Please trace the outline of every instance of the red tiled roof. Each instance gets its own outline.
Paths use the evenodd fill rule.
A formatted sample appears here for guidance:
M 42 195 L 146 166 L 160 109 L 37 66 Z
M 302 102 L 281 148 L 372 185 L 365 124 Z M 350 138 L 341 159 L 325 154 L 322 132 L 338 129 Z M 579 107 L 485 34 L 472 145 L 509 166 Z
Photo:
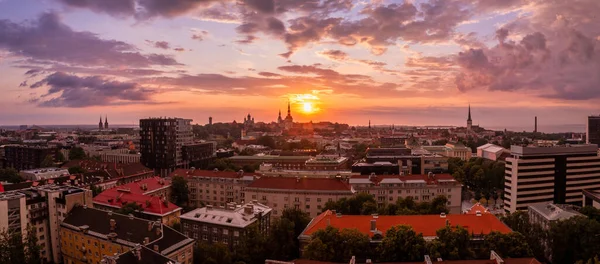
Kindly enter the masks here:
M 181 208 L 172 203 L 168 202 L 165 204 L 160 197 L 127 192 L 118 191 L 119 188 L 113 188 L 105 191 L 93 198 L 93 202 L 107 206 L 119 208 L 128 203 L 135 202 L 143 208 L 144 212 L 163 216 L 176 210 L 180 210 Z M 146 201 L 150 201 L 148 205 Z
M 137 181 L 116 187 L 115 188 L 124 190 L 128 190 L 132 193 L 139 194 L 143 194 L 151 192 L 156 190 L 162 188 L 169 186 L 172 182 L 168 179 L 163 178 L 156 176 L 154 177 L 145 179 Z M 144 185 L 146 188 L 145 190 L 143 189 Z
M 465 212 L 467 214 L 476 214 L 478 211 L 483 214 L 490 214 L 490 213 L 487 208 L 486 208 L 479 203 L 475 203 L 470 209 Z
M 470 233 L 478 235 L 481 234 L 487 234 L 493 231 L 504 233 L 513 232 L 508 227 L 492 214 L 484 214 L 480 216 L 463 214 L 448 214 L 444 219 L 439 215 L 410 215 L 388 216 L 379 216 L 376 220 L 373 216 L 363 215 L 344 215 L 337 217 L 333 212 L 328 210 L 315 218 L 304 231 L 302 234 L 309 236 L 316 231 L 327 227 L 327 221 L 332 226 L 340 229 L 347 228 L 355 228 L 365 234 L 371 236 L 370 225 L 371 220 L 375 220 L 377 229 L 385 235 L 386 231 L 393 226 L 400 225 L 410 225 L 417 233 L 421 233 L 426 237 L 431 237 L 436 236 L 436 231 L 446 225 L 446 219 L 452 227 L 458 225 L 467 229 Z
M 498 264 L 495 260 L 484 259 L 486 260 L 447 260 L 439 262 L 435 261 L 432 263 L 447 264 Z M 502 260 L 504 260 L 504 264 L 542 264 L 534 258 L 507 258 Z M 291 263 L 296 264 L 337 264 L 339 263 L 317 261 L 313 260 L 303 259 L 293 260 Z M 423 262 L 388 262 L 382 263 L 376 262 L 382 264 L 425 264 L 424 260 Z
M 294 190 L 337 191 L 352 191 L 351 186 L 345 181 L 339 179 L 327 178 L 302 178 L 280 177 L 261 177 L 250 184 L 248 188 L 282 189 Z
M 190 177 L 194 176 L 205 177 L 228 178 L 240 178 L 243 176 L 258 176 L 258 174 L 252 173 L 246 173 L 240 174 L 240 172 L 226 171 L 201 170 L 200 170 L 177 169 L 169 175 L 170 177 L 177 176 L 181 176 Z
M 434 174 L 434 178 L 430 179 L 428 175 L 424 174 L 412 174 L 410 175 L 377 175 L 373 177 L 369 175 L 353 175 L 352 178 L 357 179 L 369 179 L 369 177 L 372 177 L 371 181 L 376 184 L 380 182 L 384 179 L 399 179 L 403 181 L 412 180 L 423 180 L 427 182 L 427 184 L 437 184 L 439 180 L 456 180 L 449 174 Z

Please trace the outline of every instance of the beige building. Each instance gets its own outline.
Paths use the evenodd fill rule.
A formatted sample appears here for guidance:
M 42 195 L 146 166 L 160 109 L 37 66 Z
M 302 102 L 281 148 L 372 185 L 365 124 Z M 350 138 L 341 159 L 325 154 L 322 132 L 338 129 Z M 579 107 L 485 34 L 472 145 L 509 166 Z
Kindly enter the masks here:
M 220 171 L 216 170 L 210 171 L 206 170 L 186 169 L 178 169 L 170 174 L 170 177 L 181 176 L 187 178 L 189 193 L 189 200 L 190 206 L 202 207 L 204 205 L 212 205 L 216 207 L 224 207 L 229 203 L 234 203 L 241 204 L 244 200 L 244 188 L 255 179 L 256 174 L 244 173 L 243 171 L 237 172 Z
M 367 193 L 372 194 L 380 207 L 388 203 L 395 203 L 400 198 L 412 197 L 417 202 L 428 202 L 438 196 L 445 196 L 448 200 L 447 207 L 452 214 L 461 214 L 461 184 L 448 174 L 431 174 L 427 175 L 364 175 L 354 176 L 348 181 L 357 192 Z
M 321 213 L 325 205 L 329 201 L 336 201 L 342 198 L 352 196 L 355 192 L 351 185 L 341 178 L 298 178 L 276 177 L 263 177 L 254 181 L 244 189 L 246 201 L 256 200 L 262 204 L 269 206 L 273 209 L 273 217 L 279 217 L 284 209 L 289 208 L 294 208 L 302 210 L 306 212 L 312 217 L 316 216 Z
M 582 205 L 583 200 L 582 189 L 596 190 L 600 189 L 600 158 L 597 154 L 599 146 L 593 145 L 573 145 L 550 147 L 531 147 L 511 146 L 511 157 L 506 158 L 504 208 L 507 212 L 514 212 L 518 210 L 527 210 L 529 205 L 545 202 L 552 202 L 558 204 L 569 204 Z
M 430 153 L 437 154 L 447 157 L 455 157 L 460 158 L 463 160 L 469 160 L 472 156 L 472 150 L 461 143 L 448 143 L 443 146 L 422 146 L 422 149 L 429 151 Z

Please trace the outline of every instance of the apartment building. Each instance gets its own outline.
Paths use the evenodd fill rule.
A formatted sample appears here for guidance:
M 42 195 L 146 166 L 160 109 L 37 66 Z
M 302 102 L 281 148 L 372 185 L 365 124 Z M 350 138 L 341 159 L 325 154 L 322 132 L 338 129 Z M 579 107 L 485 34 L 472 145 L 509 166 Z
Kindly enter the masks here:
M 5 230 L 9 232 L 19 232 L 25 237 L 29 227 L 36 232 L 41 258 L 48 262 L 61 263 L 58 228 L 60 224 L 69 210 L 76 204 L 92 206 L 92 196 L 91 191 L 73 187 L 66 186 L 44 185 L 15 191 L 11 191 L 0 193 L 0 230 Z
M 426 175 L 415 174 L 411 175 L 377 175 L 373 174 L 369 176 L 363 175 L 352 176 L 349 180 L 349 184 L 358 192 L 368 193 L 374 196 L 379 206 L 383 206 L 389 203 L 395 203 L 400 198 L 412 197 L 417 202 L 428 202 L 438 196 L 445 196 L 448 200 L 447 207 L 451 213 L 457 214 L 461 213 L 461 189 L 462 185 L 458 182 L 449 174 L 435 174 L 431 173 Z
M 237 205 L 234 203 L 230 203 L 223 207 L 216 208 L 211 205 L 202 208 L 198 208 L 181 216 L 182 227 L 184 235 L 209 244 L 221 243 L 233 250 L 245 236 L 248 228 L 256 226 L 260 232 L 268 233 L 270 226 L 271 208 L 256 201 L 242 205 Z
M 590 115 L 592 116 L 588 116 L 586 126 L 586 140 L 587 144 L 595 144 L 600 145 L 600 115 Z
M 244 173 L 243 171 L 235 172 L 213 170 L 185 169 L 178 169 L 170 174 L 171 178 L 175 176 L 181 176 L 186 178 L 188 182 L 189 196 L 189 202 L 190 206 L 202 207 L 205 205 L 212 205 L 215 207 L 223 207 L 232 202 L 239 204 L 245 200 L 244 193 L 244 187 L 251 183 L 257 175 L 252 173 Z
M 253 156 L 237 156 L 229 157 L 228 159 L 231 163 L 241 167 L 245 165 L 268 164 L 272 164 L 275 169 L 280 169 L 306 170 L 306 161 L 310 160 L 312 156 L 291 156 L 269 155 L 255 155 Z
M 348 168 L 348 158 L 335 156 L 334 157 L 322 156 L 316 156 L 318 157 L 311 158 L 305 162 L 305 169 L 311 171 L 330 171 L 343 170 Z
M 583 202 L 582 206 L 591 206 L 600 209 L 600 190 L 584 190 L 586 189 L 582 190 L 583 198 Z
M 461 143 L 452 142 L 447 144 L 443 146 L 422 146 L 421 148 L 435 154 L 439 154 L 446 157 L 455 157 L 459 158 L 463 160 L 469 160 L 472 155 L 472 150 L 468 147 Z
M 156 173 L 165 176 L 178 167 L 183 167 L 185 164 L 182 150 L 184 145 L 188 145 L 193 143 L 193 135 L 191 123 L 192 119 L 172 118 L 149 118 L 140 120 L 140 143 L 141 163 L 150 168 L 154 169 Z
M 183 264 L 192 264 L 194 240 L 187 237 L 166 225 L 158 222 L 127 216 L 83 206 L 73 207 L 60 226 L 60 239 L 61 251 L 65 264 L 101 263 L 105 256 L 119 255 L 135 249 L 139 246 L 144 246 L 165 257 Z
M 598 156 L 598 145 L 591 145 L 572 145 L 549 147 L 531 147 L 511 146 L 511 156 L 506 159 L 504 207 L 506 211 L 511 212 L 519 210 L 526 210 L 529 205 L 542 202 L 552 202 L 556 204 L 569 204 L 582 205 L 582 189 L 600 190 L 600 156 Z
M 17 170 L 22 170 L 33 169 L 42 167 L 41 164 L 44 159 L 49 155 L 53 157 L 55 156 L 58 150 L 54 147 L 33 145 L 5 145 L 4 148 L 4 166 L 13 168 Z
M 138 204 L 142 209 L 142 211 L 134 213 L 136 217 L 154 221 L 159 221 L 165 224 L 171 224 L 179 222 L 179 217 L 181 213 L 181 208 L 169 201 L 171 190 L 170 180 L 157 177 L 147 179 L 138 181 L 116 187 L 106 190 L 94 197 L 93 202 L 95 207 L 101 209 L 111 211 L 117 211 L 125 205 L 132 203 Z
M 302 210 L 306 212 L 311 216 L 315 216 L 322 212 L 324 205 L 329 201 L 334 201 L 352 196 L 355 192 L 351 185 L 342 178 L 302 178 L 272 177 L 263 177 L 252 181 L 244 190 L 246 201 L 255 200 L 272 208 L 274 217 L 279 217 L 284 209 L 289 208 L 294 208 Z
M 546 202 L 544 203 L 540 203 L 529 205 L 528 208 L 529 221 L 533 224 L 538 224 L 544 228 L 549 229 L 551 223 L 556 221 L 565 220 L 577 216 L 585 216 L 578 212 L 572 205 L 562 204 L 554 204 L 550 202 Z
M 421 149 L 412 150 L 407 148 L 369 148 L 366 152 L 366 158 L 357 162 L 352 165 L 352 171 L 364 175 L 369 175 L 373 173 L 380 175 L 388 174 L 392 175 L 405 174 L 426 174 L 430 172 L 437 173 L 448 172 L 448 157 L 437 154 L 430 153 Z
M 51 167 L 53 168 L 42 168 L 27 170 L 23 170 L 19 172 L 19 173 L 23 179 L 32 181 L 36 181 L 54 178 L 62 176 L 69 175 L 68 169 L 61 168 L 57 168 Z

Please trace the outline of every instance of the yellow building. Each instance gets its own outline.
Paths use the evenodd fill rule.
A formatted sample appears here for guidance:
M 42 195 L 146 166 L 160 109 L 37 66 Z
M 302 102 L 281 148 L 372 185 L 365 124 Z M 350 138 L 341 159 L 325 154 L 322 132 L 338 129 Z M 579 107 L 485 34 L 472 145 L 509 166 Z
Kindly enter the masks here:
M 193 264 L 193 250 L 194 240 L 159 222 L 151 221 L 92 208 L 78 206 L 73 208 L 61 224 L 60 231 L 60 245 L 64 263 L 69 264 L 99 264 L 105 256 L 119 255 L 132 250 L 139 244 L 158 253 L 163 256 L 183 264 Z

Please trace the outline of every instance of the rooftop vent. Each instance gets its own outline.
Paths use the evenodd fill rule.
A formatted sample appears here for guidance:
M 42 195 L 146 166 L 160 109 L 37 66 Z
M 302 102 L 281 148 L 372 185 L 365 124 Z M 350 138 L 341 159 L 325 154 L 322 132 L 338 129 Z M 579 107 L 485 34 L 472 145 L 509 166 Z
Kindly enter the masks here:
M 440 215 L 440 218 L 446 218 L 446 214 L 442 212 Z

